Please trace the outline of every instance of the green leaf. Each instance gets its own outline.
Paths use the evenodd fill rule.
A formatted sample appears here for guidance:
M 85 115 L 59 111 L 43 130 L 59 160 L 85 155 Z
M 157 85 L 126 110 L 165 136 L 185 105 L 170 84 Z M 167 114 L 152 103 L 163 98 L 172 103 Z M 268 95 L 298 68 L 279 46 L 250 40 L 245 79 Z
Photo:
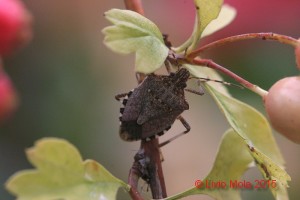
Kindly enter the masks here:
M 214 88 L 210 86 L 206 85 L 206 88 L 215 100 L 228 121 L 232 128 L 239 133 L 241 137 L 245 139 L 250 146 L 254 146 L 257 150 L 258 149 L 277 163 L 283 166 L 284 161 L 274 138 L 270 127 L 268 122 L 264 116 L 252 107 L 234 98 L 221 93 Z
M 194 28 L 192 34 L 188 40 L 179 47 L 173 49 L 178 53 L 180 53 L 186 51 L 187 54 L 195 48 L 199 41 L 202 33 L 208 24 L 213 20 L 217 18 L 221 9 L 222 3 L 223 5 L 223 0 L 194 0 L 194 2 L 196 9 L 196 16 Z
M 217 18 L 213 20 L 208 24 L 204 30 L 201 35 L 201 38 L 205 37 L 212 34 L 221 29 L 225 27 L 231 23 L 234 19 L 236 15 L 236 11 L 234 8 L 230 6 L 225 4 L 226 5 L 223 5 L 221 10 Z
M 225 86 L 219 83 L 210 82 L 206 82 L 205 85 L 208 91 L 212 96 L 225 116 L 232 128 L 236 131 L 246 140 L 250 142 L 249 146 L 253 145 L 261 150 L 265 154 L 277 163 L 283 165 L 284 161 L 275 141 L 268 122 L 266 118 L 252 107 L 232 97 L 228 92 Z M 222 80 L 221 76 L 214 70 L 206 67 L 201 66 L 189 65 L 184 65 L 190 72 L 194 76 L 200 78 L 209 78 L 218 80 Z
M 274 197 L 279 200 L 288 200 L 288 196 L 287 189 L 288 185 L 287 181 L 291 181 L 291 177 L 285 172 L 285 170 L 278 165 L 272 160 L 268 157 L 259 151 L 258 151 L 252 146 L 248 146 L 250 150 L 250 152 L 255 161 L 256 165 L 263 175 L 266 180 L 275 181 L 276 185 L 276 186 L 272 187 L 274 186 L 269 187 Z
M 284 196 L 287 198 L 286 192 L 287 182 L 291 180 L 290 176 L 287 173 L 284 169 L 284 161 L 278 147 L 272 134 L 271 129 L 265 117 L 253 108 L 248 105 L 233 98 L 229 96 L 222 94 L 212 87 L 207 85 L 206 88 L 211 94 L 226 117 L 229 123 L 234 130 L 244 139 L 245 143 L 249 146 L 249 150 L 251 154 L 256 161 L 257 167 L 260 169 L 264 176 L 270 180 L 276 180 L 278 187 L 274 188 L 270 188 L 275 198 L 280 199 L 279 196 Z M 254 149 L 256 151 L 250 151 Z
M 165 60 L 168 54 L 169 50 L 165 45 L 163 39 L 162 34 L 154 23 L 149 20 L 141 15 L 135 12 L 128 10 L 112 9 L 106 12 L 105 13 L 105 17 L 114 25 L 106 27 L 102 31 L 105 36 L 104 40 L 104 44 L 109 48 L 115 52 L 123 54 L 136 53 L 135 70 L 138 72 L 144 73 L 146 74 L 151 73 L 161 67 Z
M 276 187 L 269 187 L 274 196 L 278 199 L 288 199 L 286 188 L 288 186 L 287 181 L 292 180 L 284 169 L 284 161 L 272 133 L 268 122 L 264 116 L 250 106 L 234 98 L 220 85 L 215 83 L 208 82 L 205 84 L 207 90 L 212 96 L 225 116 L 232 128 L 244 139 L 244 143 L 248 146 L 248 150 L 255 161 L 257 166 L 265 178 L 267 179 L 276 181 Z M 191 73 L 193 75 L 197 77 L 207 77 L 221 80 L 215 71 L 206 67 L 189 65 L 184 65 Z
M 223 136 L 222 141 L 220 146 L 212 169 L 208 176 L 203 180 L 200 188 L 194 187 L 184 192 L 171 197 L 167 198 L 167 200 L 172 200 L 182 198 L 191 195 L 202 194 L 206 194 L 211 196 L 216 199 L 223 200 L 237 200 L 241 199 L 239 190 L 235 189 L 229 184 L 232 182 L 239 181 L 244 173 L 250 166 L 253 161 L 253 159 L 249 153 L 247 147 L 242 139 L 234 130 L 230 129 Z M 212 181 L 216 182 L 220 181 L 227 186 L 223 188 L 210 188 Z
M 90 199 L 88 200 L 109 199 L 115 199 L 117 190 L 121 187 L 129 191 L 129 186 L 109 173 L 105 168 L 95 161 L 89 160 L 83 162 L 80 154 L 76 148 L 65 140 L 53 138 L 45 138 L 36 142 L 35 146 L 26 151 L 28 159 L 37 169 L 24 170 L 16 173 L 6 182 L 6 189 L 16 196 L 18 200 L 51 200 L 56 199 L 75 200 Z

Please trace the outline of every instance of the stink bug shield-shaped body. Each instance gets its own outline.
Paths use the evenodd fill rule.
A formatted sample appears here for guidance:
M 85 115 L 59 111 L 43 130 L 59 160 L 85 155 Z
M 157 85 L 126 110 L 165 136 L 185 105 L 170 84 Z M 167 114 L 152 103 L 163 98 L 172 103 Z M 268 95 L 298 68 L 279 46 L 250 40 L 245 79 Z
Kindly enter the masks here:
M 178 71 L 167 76 L 165 75 L 161 75 L 149 74 L 139 86 L 127 94 L 116 95 L 116 99 L 119 100 L 123 97 L 125 98 L 121 102 L 123 103 L 124 107 L 120 109 L 121 116 L 120 117 L 120 137 L 126 141 L 131 141 L 145 139 L 157 135 L 162 135 L 164 131 L 169 129 L 174 122 L 184 110 L 188 110 L 189 106 L 185 99 L 184 90 L 186 86 L 186 83 L 190 75 L 187 69 L 182 68 Z

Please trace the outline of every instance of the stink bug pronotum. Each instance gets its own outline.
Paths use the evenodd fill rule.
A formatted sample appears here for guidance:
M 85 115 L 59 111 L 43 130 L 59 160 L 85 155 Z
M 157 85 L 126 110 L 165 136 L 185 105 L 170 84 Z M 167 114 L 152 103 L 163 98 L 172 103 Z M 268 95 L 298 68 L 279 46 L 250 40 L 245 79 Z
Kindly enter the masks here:
M 160 75 L 150 74 L 137 87 L 128 93 L 117 95 L 116 99 L 121 101 L 124 107 L 120 108 L 120 137 L 126 141 L 131 141 L 150 138 L 156 135 L 162 135 L 165 131 L 169 130 L 174 122 L 177 118 L 182 122 L 186 129 L 184 133 L 189 132 L 190 128 L 189 124 L 179 115 L 185 110 L 189 110 L 189 105 L 185 99 L 184 90 L 186 86 L 186 83 L 189 78 L 190 74 L 188 70 L 184 68 L 182 68 L 175 73 L 171 73 L 170 75 Z

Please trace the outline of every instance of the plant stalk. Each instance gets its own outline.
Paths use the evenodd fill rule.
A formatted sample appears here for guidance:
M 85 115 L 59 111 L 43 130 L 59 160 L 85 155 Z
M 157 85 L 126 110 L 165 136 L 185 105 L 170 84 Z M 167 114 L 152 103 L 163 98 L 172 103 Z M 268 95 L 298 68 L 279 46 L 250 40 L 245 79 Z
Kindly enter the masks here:
M 198 56 L 203 52 L 212 48 L 222 46 L 229 43 L 236 42 L 244 40 L 257 39 L 267 40 L 271 40 L 275 41 L 295 47 L 299 44 L 298 40 L 289 36 L 269 32 L 265 33 L 251 33 L 232 36 L 218 40 L 203 46 L 191 52 L 187 57 L 190 60 L 197 57 Z
M 190 61 L 184 60 L 187 61 L 189 65 L 190 64 L 201 66 L 203 66 L 211 68 L 221 72 L 226 75 L 234 79 L 246 88 L 250 90 L 263 97 L 267 95 L 268 93 L 268 91 L 264 90 L 256 85 L 253 84 L 239 76 L 226 68 L 216 63 L 211 60 L 207 59 L 198 59 L 196 58 Z
M 156 138 L 149 141 L 142 140 L 139 152 L 135 155 L 135 161 L 130 171 L 128 180 L 131 187 L 130 195 L 133 199 L 138 200 L 142 199 L 141 195 L 139 194 L 137 189 L 139 177 L 140 178 L 146 179 L 147 183 L 149 183 L 151 190 L 153 199 L 161 199 L 167 197 L 166 189 L 162 167 L 161 162 L 161 153 L 158 138 Z M 125 5 L 127 9 L 134 11 L 144 16 L 144 10 L 142 5 L 141 0 L 124 0 Z M 145 74 L 140 73 L 136 73 L 136 76 L 138 83 L 141 83 L 145 77 Z M 142 151 L 143 155 L 142 160 L 138 161 L 136 159 Z M 140 164 L 143 163 L 143 165 Z

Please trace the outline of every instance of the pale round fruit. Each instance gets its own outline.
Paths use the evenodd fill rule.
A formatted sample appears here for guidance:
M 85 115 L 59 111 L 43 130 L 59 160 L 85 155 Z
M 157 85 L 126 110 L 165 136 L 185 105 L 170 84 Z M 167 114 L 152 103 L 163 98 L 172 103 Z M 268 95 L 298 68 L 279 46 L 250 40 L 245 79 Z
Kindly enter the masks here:
M 296 60 L 297 68 L 300 69 L 300 38 L 299 41 L 298 39 L 299 43 L 296 47 L 295 50 L 295 54 Z
M 286 137 L 292 141 L 296 143 L 300 144 L 300 76 L 295 77 L 288 77 L 280 80 L 273 85 L 270 89 L 268 94 L 264 98 L 264 102 L 266 109 L 268 115 L 273 128 Z

